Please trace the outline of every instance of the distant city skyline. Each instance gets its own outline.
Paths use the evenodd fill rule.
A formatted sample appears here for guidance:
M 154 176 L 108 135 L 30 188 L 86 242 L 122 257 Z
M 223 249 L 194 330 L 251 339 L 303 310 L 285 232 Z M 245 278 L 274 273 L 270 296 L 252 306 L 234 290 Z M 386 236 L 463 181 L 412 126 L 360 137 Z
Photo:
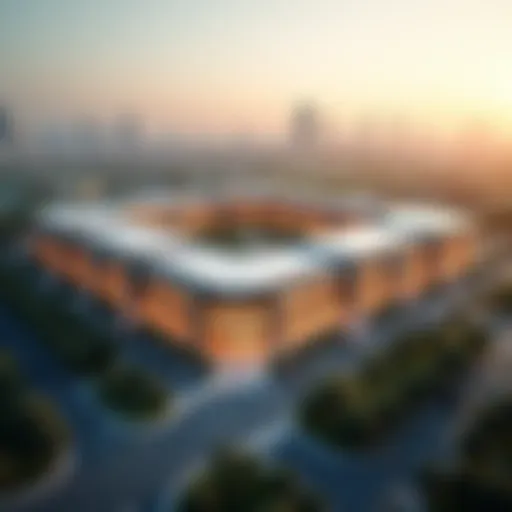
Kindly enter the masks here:
M 301 97 L 314 98 L 331 118 L 352 124 L 367 112 L 384 117 L 403 113 L 440 130 L 457 128 L 470 117 L 484 118 L 491 126 L 508 130 L 512 127 L 512 75 L 508 64 L 512 43 L 509 21 L 512 17 L 512 4 L 503 1 L 437 0 L 426 2 L 399 0 L 393 3 L 376 0 L 340 2 L 329 0 L 234 0 L 163 2 L 156 0 L 88 0 L 3 0 L 0 4 L 0 102 L 11 105 L 22 128 L 55 119 L 68 119 L 88 115 L 102 122 L 129 110 L 144 119 L 149 131 L 210 134 L 235 132 L 249 125 L 254 134 L 286 134 L 290 106 Z
M 463 152 L 468 156 L 469 147 L 474 160 L 481 156 L 501 158 L 511 154 L 507 137 L 493 131 L 489 125 L 476 118 L 452 134 L 442 134 L 408 117 L 389 117 L 363 116 L 351 125 L 345 124 L 337 125 L 329 115 L 314 104 L 301 101 L 289 107 L 287 131 L 281 135 L 254 131 L 250 129 L 221 132 L 194 132 L 182 133 L 172 130 L 148 131 L 144 117 L 125 112 L 109 118 L 98 119 L 91 116 L 87 116 L 43 122 L 27 131 L 17 130 L 16 139 L 16 151 L 19 155 L 48 156 L 71 158 L 98 158 L 162 157 L 167 158 L 200 150 L 216 150 L 240 155 L 257 151 L 291 151 L 298 155 L 314 150 L 312 154 L 320 155 L 332 151 L 343 153 L 347 156 L 352 152 L 388 159 L 419 158 L 431 161 L 459 155 Z

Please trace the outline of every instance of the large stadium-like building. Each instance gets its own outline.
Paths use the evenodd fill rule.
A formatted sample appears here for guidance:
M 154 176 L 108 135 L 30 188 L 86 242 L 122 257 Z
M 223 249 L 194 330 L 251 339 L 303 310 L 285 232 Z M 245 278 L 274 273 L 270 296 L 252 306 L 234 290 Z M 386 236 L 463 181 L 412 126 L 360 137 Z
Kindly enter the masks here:
M 322 335 L 339 331 L 390 306 L 414 300 L 434 286 L 456 280 L 470 269 L 475 261 L 478 233 L 469 218 L 460 212 L 432 206 L 390 203 L 365 199 L 348 199 L 327 203 L 254 194 L 250 196 L 212 197 L 204 196 L 144 198 L 98 204 L 52 205 L 41 213 L 32 241 L 32 250 L 43 266 L 84 289 L 116 310 L 136 320 L 139 324 L 168 338 L 170 343 L 183 345 L 214 363 L 262 362 L 291 352 Z

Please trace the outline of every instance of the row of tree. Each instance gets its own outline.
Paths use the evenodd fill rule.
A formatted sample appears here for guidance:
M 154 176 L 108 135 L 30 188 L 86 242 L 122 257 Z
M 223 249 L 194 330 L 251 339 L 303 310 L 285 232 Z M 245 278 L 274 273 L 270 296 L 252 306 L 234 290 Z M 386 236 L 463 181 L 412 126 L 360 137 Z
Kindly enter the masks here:
M 434 392 L 448 390 L 456 377 L 460 377 L 469 364 L 478 354 L 485 344 L 486 334 L 483 329 L 464 320 L 453 320 L 440 327 L 409 334 L 398 340 L 382 353 L 369 359 L 351 373 L 329 378 L 310 393 L 302 403 L 299 413 L 299 420 L 305 429 L 330 444 L 341 446 L 364 446 L 381 438 L 397 420 L 422 398 L 429 396 Z
M 0 491 L 10 491 L 29 484 L 47 471 L 55 459 L 69 443 L 69 435 L 67 426 L 50 402 L 34 393 L 30 390 L 24 377 L 21 373 L 16 362 L 9 353 L 4 350 L 0 352 Z
M 137 417 L 147 417 L 160 412 L 167 404 L 170 397 L 167 389 L 156 377 L 138 368 L 122 363 L 117 343 L 112 339 L 112 335 L 95 327 L 93 323 L 70 308 L 68 295 L 55 292 L 50 296 L 42 295 L 35 290 L 34 282 L 36 270 L 30 267 L 4 267 L 0 271 L 0 292 L 4 300 L 19 319 L 30 326 L 58 360 L 70 371 L 78 376 L 93 377 L 98 379 L 101 398 L 107 406 L 127 415 Z

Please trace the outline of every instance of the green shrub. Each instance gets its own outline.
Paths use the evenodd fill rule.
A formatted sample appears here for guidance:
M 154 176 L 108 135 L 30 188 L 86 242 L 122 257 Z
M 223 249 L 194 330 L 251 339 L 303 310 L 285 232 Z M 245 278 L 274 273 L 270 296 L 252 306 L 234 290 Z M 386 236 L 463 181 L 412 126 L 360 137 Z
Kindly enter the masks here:
M 138 368 L 129 366 L 114 366 L 104 374 L 100 383 L 100 395 L 103 402 L 109 408 L 126 416 L 138 419 L 152 418 L 157 416 L 165 410 L 169 397 L 169 393 L 163 384 L 154 376 L 145 372 Z
M 380 425 L 378 424 L 375 412 L 376 404 L 372 396 L 368 396 L 364 388 L 364 382 L 353 379 L 335 379 L 327 381 L 305 398 L 299 414 L 302 425 L 315 435 L 330 443 L 342 445 L 356 446 L 369 440 Z
M 12 399 L 16 399 L 25 388 L 25 384 L 16 362 L 8 352 L 4 350 L 0 350 L 0 402 L 4 402 Z
M 455 511 L 474 512 L 494 511 L 499 512 L 506 512 L 512 509 L 512 492 L 506 484 L 495 480 L 491 477 L 475 471 L 468 467 L 463 466 L 454 468 L 448 471 L 432 470 L 422 477 L 422 486 L 425 492 L 427 504 L 427 510 L 433 512 L 451 512 Z
M 53 332 L 49 343 L 56 356 L 72 371 L 84 375 L 100 375 L 114 365 L 117 355 L 117 350 L 114 344 L 103 337 L 92 332 L 65 330 Z
M 16 401 L 10 402 L 8 406 L 3 407 L 0 416 L 0 491 L 12 490 L 32 482 L 49 470 L 53 462 L 69 441 L 68 428 L 50 403 L 35 396 L 26 396 Z
M 462 453 L 466 460 L 471 461 L 477 461 L 480 465 L 484 462 L 486 466 L 494 466 L 502 468 L 508 468 L 508 473 L 512 472 L 512 401 L 510 397 L 488 406 L 478 414 L 472 425 L 468 428 L 461 440 Z
M 365 393 L 367 404 L 367 409 L 371 410 L 375 416 L 390 418 L 396 415 L 401 407 L 403 379 L 402 366 L 402 357 L 397 355 L 396 359 L 391 356 L 379 356 L 368 361 L 360 370 L 360 379 L 365 389 Z
M 441 333 L 443 342 L 442 353 L 442 365 L 446 366 L 446 370 L 456 371 L 465 368 L 472 359 L 480 353 L 485 346 L 487 339 L 487 335 L 481 327 L 466 321 L 458 320 L 447 324 L 442 328 Z
M 225 451 L 216 455 L 209 466 L 201 476 L 191 485 L 178 505 L 177 510 L 181 512 L 279 512 L 283 511 L 298 512 L 320 512 L 327 509 L 319 499 L 301 486 L 293 474 L 280 468 L 270 467 L 264 465 L 256 459 L 246 454 L 232 451 Z

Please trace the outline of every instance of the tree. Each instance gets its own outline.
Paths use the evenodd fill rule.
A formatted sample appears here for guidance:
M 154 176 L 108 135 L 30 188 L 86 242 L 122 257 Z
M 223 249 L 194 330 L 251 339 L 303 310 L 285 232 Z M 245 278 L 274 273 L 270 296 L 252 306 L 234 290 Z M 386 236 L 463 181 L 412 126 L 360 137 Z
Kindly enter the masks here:
M 144 419 L 155 417 L 164 410 L 169 398 L 169 393 L 165 386 L 154 376 L 143 371 L 137 367 L 117 365 L 106 371 L 100 382 L 100 394 L 103 401 L 108 407 L 129 417 Z
M 24 380 L 15 362 L 9 354 L 2 352 L 0 356 L 0 490 L 15 488 L 30 481 L 46 471 L 60 449 L 67 439 L 67 430 L 51 405 L 28 393 Z
M 248 454 L 231 449 L 224 449 L 214 455 L 210 464 L 198 478 L 189 488 L 176 508 L 181 512 L 318 512 L 325 510 L 324 505 L 311 493 L 303 488 L 292 473 L 282 468 L 266 465 Z
M 422 481 L 428 497 L 429 509 L 441 512 L 454 510 L 475 511 L 488 510 L 505 511 L 512 510 L 512 483 L 510 477 L 512 473 L 512 402 L 509 396 L 504 399 L 489 405 L 477 415 L 460 440 L 460 456 L 456 465 L 447 471 L 434 468 L 424 472 Z
M 3 349 L 0 353 L 0 403 L 3 404 L 16 400 L 24 389 L 24 382 L 16 362 L 8 352 Z
M 368 393 L 362 379 L 350 378 L 339 378 L 328 380 L 306 397 L 302 404 L 299 417 L 302 424 L 306 429 L 322 439 L 334 444 L 341 445 L 356 446 L 367 441 L 380 426 L 379 418 L 375 412 L 375 403 L 372 399 L 372 395 Z

